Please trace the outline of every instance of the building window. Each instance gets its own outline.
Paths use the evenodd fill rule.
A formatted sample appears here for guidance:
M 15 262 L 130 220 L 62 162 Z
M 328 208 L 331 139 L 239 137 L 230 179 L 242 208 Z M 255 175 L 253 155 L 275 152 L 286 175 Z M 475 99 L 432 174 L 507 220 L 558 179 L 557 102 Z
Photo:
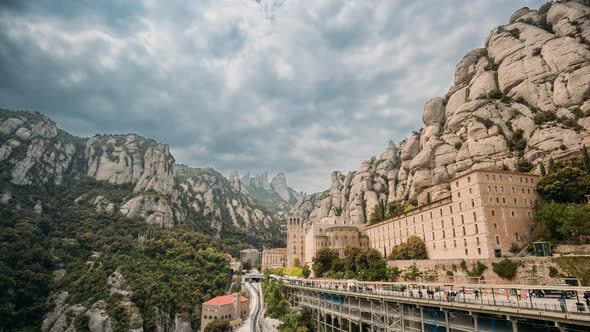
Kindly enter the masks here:
M 489 175 L 486 174 L 486 180 L 489 180 Z
M 433 231 L 432 236 L 432 240 L 435 240 L 435 234 Z
M 525 193 L 525 189 L 523 188 L 521 188 L 522 195 L 523 194 Z
M 502 176 L 500 174 L 499 176 L 499 180 L 501 181 L 502 180 Z
M 515 211 L 511 211 L 511 216 L 514 217 L 515 217 Z
M 471 204 L 473 208 L 475 205 L 474 199 L 471 199 Z
M 441 209 L 439 209 L 440 213 L 440 216 L 443 216 L 443 210 Z
M 481 248 L 477 248 L 479 256 L 480 254 L 481 256 Z
M 496 203 L 500 204 L 498 203 L 500 203 L 499 197 L 496 197 Z
M 444 229 L 442 232 L 442 238 L 445 239 L 446 238 L 446 234 Z
M 441 228 L 444 228 L 444 220 L 441 220 Z
M 528 178 L 525 178 L 525 182 L 528 183 Z
M 461 197 L 461 193 L 459 191 L 457 194 L 458 199 L 459 198 Z
M 515 233 L 515 237 L 517 241 L 520 241 L 520 238 L 519 233 Z
M 476 244 L 479 245 L 480 243 L 479 237 L 476 237 Z
M 468 256 L 468 249 L 465 249 L 465 255 Z
M 464 237 L 466 234 L 466 230 L 464 226 L 462 227 L 463 235 Z
M 455 218 L 451 217 L 451 225 L 454 226 L 454 219 Z
M 497 246 L 498 245 L 500 245 L 500 240 L 499 236 L 496 235 L 495 238 Z
M 498 192 L 498 187 L 496 186 L 494 186 L 494 191 L 497 192 Z
M 477 221 L 477 215 L 475 211 L 473 213 L 473 217 L 474 221 Z
M 479 225 L 475 224 L 475 233 L 478 234 L 479 233 L 478 226 Z
M 456 237 L 456 233 L 454 227 L 452 231 L 453 231 L 453 237 Z
M 517 204 L 517 200 L 518 199 L 514 198 L 514 204 Z
M 512 193 L 515 193 L 516 192 L 515 187 L 512 187 Z
M 510 175 L 509 179 L 512 183 L 513 180 L 513 177 L 511 176 Z
M 501 188 L 501 192 L 504 192 L 504 187 L 503 186 L 499 187 Z
M 472 194 L 472 188 L 469 188 L 469 193 Z
M 461 215 L 461 223 L 464 224 L 464 217 L 465 216 Z
M 488 186 L 488 192 L 491 192 L 491 186 Z
M 528 218 L 531 219 L 532 219 L 532 214 L 529 210 L 528 214 Z
M 493 210 L 491 210 L 491 215 L 494 216 L 495 216 L 495 211 Z
M 446 243 L 446 241 L 443 241 L 443 247 L 446 249 L 447 248 Z
M 449 209 L 450 213 L 453 213 L 452 206 L 449 206 Z
M 431 220 L 433 218 L 432 211 L 429 213 Z
M 462 210 L 462 203 L 459 203 L 459 209 Z
M 468 240 L 464 239 L 464 247 L 467 247 L 467 241 Z
M 502 200 L 505 205 L 506 202 L 506 198 L 504 197 L 503 196 Z
M 467 178 L 468 182 L 469 184 L 470 182 L 470 177 Z
M 527 204 L 527 200 L 525 199 L 523 199 L 523 202 L 526 207 Z
M 459 187 L 459 181 L 456 182 L 456 187 Z
M 489 202 L 492 203 L 493 201 L 493 197 L 490 196 L 489 198 Z
M 453 240 L 454 246 L 455 249 L 457 246 L 456 240 Z

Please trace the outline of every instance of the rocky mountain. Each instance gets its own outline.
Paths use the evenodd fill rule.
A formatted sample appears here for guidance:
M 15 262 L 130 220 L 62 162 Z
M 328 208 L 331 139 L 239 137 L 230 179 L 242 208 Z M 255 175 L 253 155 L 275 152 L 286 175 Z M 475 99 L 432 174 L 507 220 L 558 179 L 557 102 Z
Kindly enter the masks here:
M 583 145 L 590 143 L 590 3 L 586 0 L 574 0 L 548 3 L 537 10 L 523 8 L 513 13 L 508 24 L 492 29 L 485 43 L 485 47 L 468 52 L 456 66 L 453 84 L 445 96 L 434 98 L 425 104 L 422 116 L 424 127 L 413 132 L 397 145 L 390 143 L 387 149 L 380 157 L 365 161 L 356 171 L 345 174 L 333 172 L 331 188 L 325 192 L 307 196 L 291 210 L 314 221 L 322 217 L 343 214 L 356 221 L 365 222 L 379 201 L 390 202 L 414 202 L 420 204 L 446 196 L 449 191 L 447 181 L 473 169 L 500 169 L 524 171 L 535 171 L 538 164 L 552 159 L 562 159 L 579 153 Z
M 228 229 L 255 229 L 263 235 L 266 228 L 275 227 L 272 217 L 261 209 L 240 183 L 233 182 L 212 169 L 193 168 L 176 164 L 168 146 L 134 134 L 120 135 L 97 135 L 90 138 L 79 138 L 59 129 L 53 121 L 40 113 L 0 110 L 0 179 L 15 185 L 28 185 L 37 186 L 50 184 L 59 185 L 67 178 L 77 179 L 87 177 L 117 185 L 131 186 L 134 194 L 120 202 L 113 202 L 102 196 L 86 194 L 76 198 L 77 202 L 91 202 L 99 211 L 118 212 L 130 218 L 141 217 L 149 223 L 168 228 L 190 221 L 197 222 L 219 237 Z M 2 197 L 10 197 L 10 188 L 3 188 Z
M 253 175 L 248 172 L 241 178 L 237 171 L 230 174 L 230 180 L 235 189 L 240 191 L 250 196 L 266 210 L 270 212 L 278 219 L 282 220 L 285 215 L 290 209 L 301 198 L 302 194 L 297 192 L 288 186 L 285 174 L 281 172 L 275 175 L 269 183 L 268 178 L 268 173 L 257 174 Z

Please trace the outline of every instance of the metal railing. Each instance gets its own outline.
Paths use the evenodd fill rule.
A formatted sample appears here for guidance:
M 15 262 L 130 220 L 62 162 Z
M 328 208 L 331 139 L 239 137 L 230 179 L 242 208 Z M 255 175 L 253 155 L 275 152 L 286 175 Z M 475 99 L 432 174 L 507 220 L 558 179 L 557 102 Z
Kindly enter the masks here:
M 577 301 L 576 296 L 570 299 L 534 297 L 533 289 L 525 289 L 522 293 L 519 289 L 502 287 L 477 287 L 477 285 L 458 286 L 453 284 L 451 288 L 433 287 L 409 287 L 404 291 L 389 290 L 377 287 L 348 287 L 317 283 L 302 279 L 283 279 L 285 285 L 303 288 L 333 291 L 346 294 L 363 294 L 401 300 L 408 302 L 421 303 L 428 305 L 438 305 L 442 303 L 454 307 L 477 306 L 485 306 L 489 310 L 500 311 L 501 307 L 519 310 L 531 310 L 538 311 L 541 316 L 543 312 L 550 312 L 581 316 L 590 319 L 590 311 L 588 305 Z M 544 289 L 544 286 L 536 286 L 535 289 Z

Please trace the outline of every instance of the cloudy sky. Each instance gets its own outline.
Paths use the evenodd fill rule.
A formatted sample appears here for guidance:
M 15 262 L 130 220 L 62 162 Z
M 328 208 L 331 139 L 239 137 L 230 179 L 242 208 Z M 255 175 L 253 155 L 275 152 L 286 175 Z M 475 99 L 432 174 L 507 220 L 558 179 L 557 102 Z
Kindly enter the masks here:
M 171 145 L 176 161 L 198 167 L 211 166 L 227 175 L 232 170 L 275 173 L 282 170 L 293 188 L 310 192 L 328 189 L 331 170 L 355 170 L 363 160 L 381 154 L 389 140 L 399 141 L 421 125 L 422 106 L 428 99 L 445 94 L 451 83 L 455 64 L 469 50 L 483 46 L 488 32 L 495 26 L 507 23 L 510 14 L 522 6 L 537 8 L 543 3 L 538 0 L 366 0 L 360 1 L 316 0 L 311 1 L 277 0 L 120 1 L 114 0 L 39 1 L 1 0 L 0 7 L 0 108 L 35 110 L 49 115 L 62 128 L 78 135 L 90 136 L 96 133 L 137 133 Z

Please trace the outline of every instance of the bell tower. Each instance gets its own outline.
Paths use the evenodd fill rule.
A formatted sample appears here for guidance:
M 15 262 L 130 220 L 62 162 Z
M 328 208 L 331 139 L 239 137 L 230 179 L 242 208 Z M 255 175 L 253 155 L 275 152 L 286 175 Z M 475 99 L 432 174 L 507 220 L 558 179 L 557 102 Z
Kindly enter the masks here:
M 301 265 L 301 267 L 305 264 L 304 259 L 304 244 L 305 232 L 303 222 L 303 218 L 299 216 L 288 216 L 287 219 L 287 267 L 291 268 L 295 266 L 295 260 L 298 259 Z

